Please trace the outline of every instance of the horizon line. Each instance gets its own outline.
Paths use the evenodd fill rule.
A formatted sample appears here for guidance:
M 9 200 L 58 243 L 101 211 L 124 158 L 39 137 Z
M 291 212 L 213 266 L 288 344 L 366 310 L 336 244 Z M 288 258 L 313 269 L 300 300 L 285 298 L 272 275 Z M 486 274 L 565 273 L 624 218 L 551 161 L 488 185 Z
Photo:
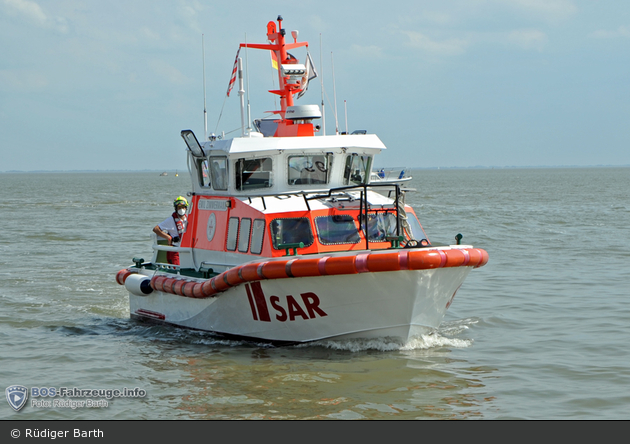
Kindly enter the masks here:
M 555 168 L 625 168 L 630 167 L 630 164 L 619 165 L 603 164 L 595 165 L 540 165 L 536 166 L 532 165 L 526 166 L 485 166 L 481 165 L 473 166 L 451 166 L 421 167 L 404 167 L 400 166 L 386 167 L 376 167 L 373 169 L 389 169 L 423 170 L 460 169 L 534 169 L 538 168 L 542 169 Z M 23 173 L 75 173 L 82 172 L 86 173 L 97 172 L 147 172 L 176 172 L 180 169 L 169 170 L 157 169 L 101 169 L 96 170 L 92 169 L 73 169 L 71 170 L 12 170 L 0 171 L 0 174 Z

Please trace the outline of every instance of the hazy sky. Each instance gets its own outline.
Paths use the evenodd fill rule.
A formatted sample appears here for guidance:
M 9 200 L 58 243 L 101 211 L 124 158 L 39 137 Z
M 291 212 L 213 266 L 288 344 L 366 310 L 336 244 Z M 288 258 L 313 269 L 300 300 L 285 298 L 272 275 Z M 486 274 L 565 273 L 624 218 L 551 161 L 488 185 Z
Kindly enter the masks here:
M 237 87 L 224 102 L 236 51 L 240 42 L 266 43 L 266 23 L 282 14 L 286 31 L 299 30 L 299 39 L 308 41 L 311 54 L 325 83 L 327 134 L 334 132 L 335 89 L 340 130 L 348 130 L 363 129 L 380 136 L 389 149 L 376 160 L 376 166 L 439 167 L 588 165 L 630 165 L 630 1 L 533 0 L 351 1 L 283 2 L 237 1 L 73 0 L 0 0 L 0 170 L 185 170 L 185 146 L 179 131 L 192 128 L 200 139 L 204 133 L 202 35 L 205 43 L 206 92 L 209 130 L 237 135 L 240 121 Z M 265 91 L 274 88 L 275 74 L 266 51 L 252 50 L 240 53 L 248 62 L 248 89 L 253 119 L 276 107 L 273 96 Z M 322 99 L 318 78 L 298 104 L 318 104 Z M 296 50 L 293 54 L 302 60 L 305 51 Z

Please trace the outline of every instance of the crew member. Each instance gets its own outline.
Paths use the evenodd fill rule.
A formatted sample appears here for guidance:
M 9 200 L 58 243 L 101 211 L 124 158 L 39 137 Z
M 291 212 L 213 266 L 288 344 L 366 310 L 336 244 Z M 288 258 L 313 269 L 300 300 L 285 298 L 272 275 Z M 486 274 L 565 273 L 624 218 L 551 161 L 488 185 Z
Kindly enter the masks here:
M 179 247 L 181 243 L 181 237 L 186 230 L 187 224 L 187 216 L 188 202 L 186 198 L 179 196 L 174 200 L 173 204 L 175 210 L 170 217 L 154 227 L 153 231 L 158 236 L 167 240 L 169 246 L 174 246 Z M 167 251 L 167 260 L 169 264 L 180 265 L 179 257 L 179 253 L 174 251 Z

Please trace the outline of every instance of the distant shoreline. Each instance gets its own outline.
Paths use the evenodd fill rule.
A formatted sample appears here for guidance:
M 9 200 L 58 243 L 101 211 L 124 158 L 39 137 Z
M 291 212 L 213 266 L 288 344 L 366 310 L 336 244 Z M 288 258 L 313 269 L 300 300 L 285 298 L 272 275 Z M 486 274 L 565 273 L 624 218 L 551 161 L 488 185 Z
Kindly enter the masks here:
M 459 167 L 395 167 L 374 166 L 372 170 L 378 170 L 382 168 L 388 170 L 405 170 L 409 171 L 422 170 L 481 170 L 504 169 L 575 169 L 598 168 L 628 168 L 630 165 L 561 165 L 539 166 L 481 166 Z M 10 170 L 6 171 L 0 171 L 0 174 L 38 173 L 155 173 L 160 174 L 164 172 L 174 174 L 181 170 L 89 170 Z

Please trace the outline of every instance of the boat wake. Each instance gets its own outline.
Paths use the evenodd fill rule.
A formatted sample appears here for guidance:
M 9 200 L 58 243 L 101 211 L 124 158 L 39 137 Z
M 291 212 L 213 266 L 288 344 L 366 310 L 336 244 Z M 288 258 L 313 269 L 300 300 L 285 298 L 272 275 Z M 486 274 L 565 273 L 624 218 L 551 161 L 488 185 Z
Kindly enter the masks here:
M 472 318 L 443 322 L 437 330 L 429 334 L 413 337 L 403 344 L 396 338 L 388 337 L 365 339 L 350 339 L 324 340 L 292 345 L 280 346 L 269 343 L 227 338 L 209 332 L 183 329 L 174 329 L 161 325 L 148 325 L 131 320 L 106 317 L 92 317 L 89 323 L 70 326 L 45 326 L 49 330 L 56 331 L 64 335 L 77 336 L 111 335 L 118 337 L 132 337 L 139 341 L 148 340 L 153 344 L 164 343 L 194 346 L 228 348 L 275 349 L 281 348 L 288 349 L 304 350 L 321 348 L 338 351 L 354 353 L 368 351 L 390 352 L 396 351 L 433 350 L 445 348 L 466 348 L 472 346 L 474 339 L 460 337 L 473 325 L 478 323 L 478 319 Z
M 319 341 L 301 345 L 298 347 L 310 347 L 317 346 L 337 350 L 356 352 L 371 350 L 384 351 L 403 351 L 432 349 L 446 347 L 466 348 L 471 345 L 473 341 L 468 339 L 463 339 L 449 338 L 441 335 L 437 332 L 427 335 L 422 335 L 418 337 L 412 337 L 410 340 L 403 344 L 392 338 L 356 339 Z
M 450 336 L 450 337 L 458 335 L 468 330 L 470 326 L 478 324 L 480 320 L 479 318 L 473 318 L 468 318 L 450 321 L 445 321 L 440 325 L 439 330 L 440 333 L 446 336 Z
M 473 344 L 474 340 L 455 337 L 468 330 L 470 325 L 478 323 L 478 319 L 470 318 L 447 322 L 443 322 L 437 330 L 429 334 L 417 336 L 411 338 L 403 344 L 394 338 L 355 339 L 339 340 L 327 340 L 314 342 L 297 346 L 298 347 L 311 347 L 316 346 L 329 348 L 330 349 L 357 352 L 369 350 L 388 351 L 401 351 L 422 350 L 444 348 L 467 348 Z

